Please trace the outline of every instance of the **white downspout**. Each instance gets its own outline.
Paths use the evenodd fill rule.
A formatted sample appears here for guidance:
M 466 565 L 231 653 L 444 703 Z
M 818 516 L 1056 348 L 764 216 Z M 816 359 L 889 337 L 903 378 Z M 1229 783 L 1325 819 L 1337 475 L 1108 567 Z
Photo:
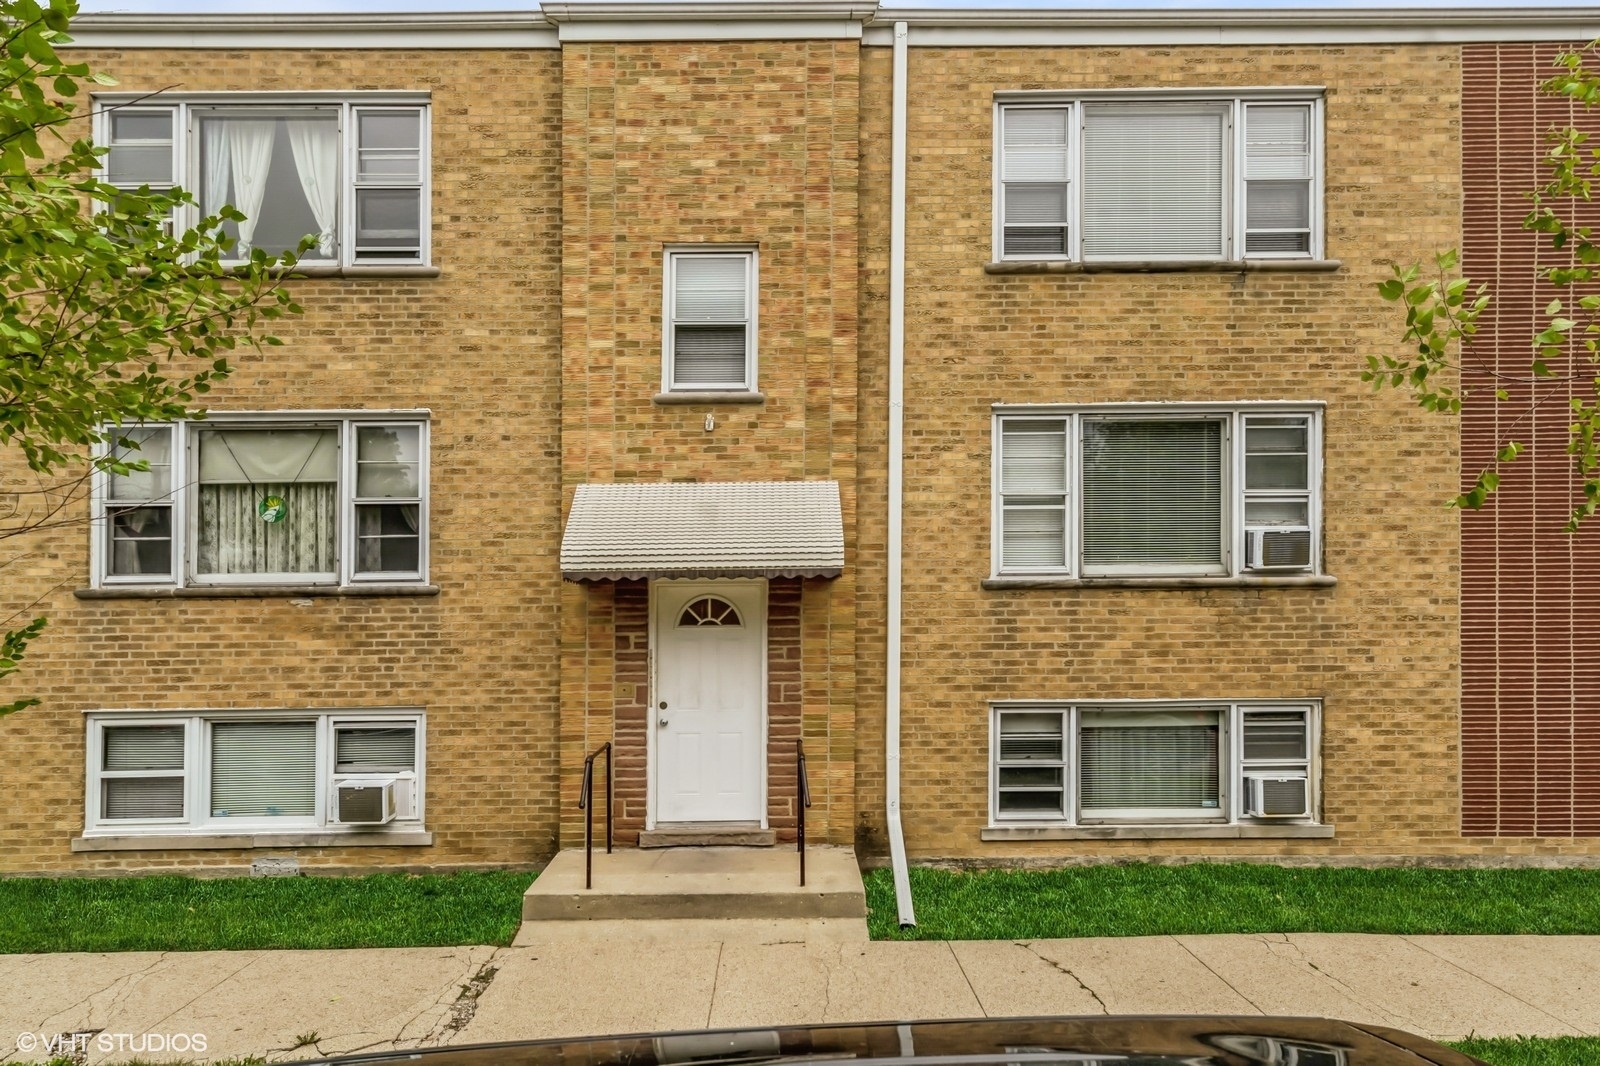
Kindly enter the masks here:
M 905 22 L 894 23 L 892 110 L 891 172 L 891 238 L 889 272 L 889 336 L 887 580 L 886 745 L 886 808 L 891 860 L 899 923 L 903 927 L 915 925 L 901 820 L 900 799 L 901 728 L 900 721 L 901 676 L 903 404 L 905 279 L 905 222 L 908 28 Z

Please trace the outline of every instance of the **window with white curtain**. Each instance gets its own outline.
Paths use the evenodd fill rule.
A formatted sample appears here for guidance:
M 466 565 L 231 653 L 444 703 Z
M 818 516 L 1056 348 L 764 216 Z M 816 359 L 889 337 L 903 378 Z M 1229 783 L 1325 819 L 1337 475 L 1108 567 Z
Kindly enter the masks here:
M 1001 407 L 995 413 L 994 574 L 1071 577 L 1228 576 L 1317 572 L 1319 556 L 1320 406 L 1276 404 L 1237 405 L 1155 404 Z
M 1316 767 L 1320 708 L 1314 701 L 1257 701 L 1132 701 L 1051 703 L 1001 702 L 991 705 L 991 824 L 1160 824 L 1316 821 Z
M 175 222 L 185 228 L 229 205 L 245 215 L 244 221 L 224 223 L 223 230 L 234 243 L 231 257 L 243 261 L 257 249 L 273 255 L 294 248 L 307 236 L 314 242 L 302 261 L 332 265 L 419 264 L 428 262 L 428 105 L 413 94 L 370 94 L 356 100 L 319 93 L 285 100 L 247 93 L 222 96 L 151 100 L 97 96 L 97 140 L 108 147 L 104 178 L 116 186 L 167 189 L 180 185 L 194 194 L 199 206 L 179 208 Z
M 996 256 L 1002 259 L 1054 259 L 1092 261 L 1230 260 L 1249 258 L 1308 258 L 1320 255 L 1320 94 L 1231 96 L 1191 93 L 1165 98 L 1125 93 L 1100 93 L 1078 98 L 1015 99 L 998 104 L 996 112 Z
M 338 817 L 337 788 L 346 781 L 391 783 L 398 798 L 394 821 L 416 829 L 422 815 L 423 719 L 417 711 L 290 712 L 217 711 L 150 714 L 100 713 L 89 715 L 87 829 L 91 834 L 261 832 L 324 829 L 371 830 L 371 825 L 342 825 Z
M 708 247 L 691 250 L 667 250 L 665 257 L 663 362 L 664 391 L 753 391 L 756 386 L 756 353 L 757 259 L 755 250 Z
M 215 416 L 204 422 L 108 428 L 115 467 L 100 477 L 94 527 L 96 579 L 100 585 L 339 584 L 370 582 L 421 583 L 427 579 L 426 421 L 365 413 L 288 422 L 274 417 Z M 127 469 L 142 460 L 147 470 Z

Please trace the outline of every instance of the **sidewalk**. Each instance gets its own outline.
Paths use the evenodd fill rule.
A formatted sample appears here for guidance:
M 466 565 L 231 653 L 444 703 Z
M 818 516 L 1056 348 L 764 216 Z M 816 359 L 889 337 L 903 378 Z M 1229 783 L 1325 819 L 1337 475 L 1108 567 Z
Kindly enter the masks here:
M 275 1060 L 422 1046 L 645 1030 L 889 1019 L 1097 1013 L 1255 1013 L 1328 1016 L 1395 1026 L 1433 1037 L 1600 1034 L 1600 937 L 1420 937 L 1308 934 L 966 942 L 869 942 L 860 921 L 530 922 L 514 947 L 0 956 L 0 1062 L 49 1059 L 44 1047 L 19 1053 L 15 1035 L 102 1031 L 82 1040 L 88 1063 L 263 1056 Z M 206 1037 L 201 1054 L 153 1050 L 146 1035 Z M 99 1050 L 120 1039 L 121 1053 Z

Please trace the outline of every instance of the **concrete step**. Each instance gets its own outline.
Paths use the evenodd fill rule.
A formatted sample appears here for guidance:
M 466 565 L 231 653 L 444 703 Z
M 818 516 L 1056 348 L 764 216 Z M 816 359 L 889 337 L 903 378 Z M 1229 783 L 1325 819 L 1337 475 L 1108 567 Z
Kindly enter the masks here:
M 639 848 L 728 846 L 743 847 L 773 847 L 776 843 L 776 830 L 762 829 L 757 825 L 698 824 L 689 823 L 660 827 L 639 832 Z
M 593 889 L 584 889 L 584 854 L 581 848 L 560 851 L 526 892 L 523 905 L 523 921 L 610 919 L 752 919 L 865 918 L 866 911 L 864 889 L 853 849 L 821 846 L 807 848 L 807 886 L 799 885 L 799 856 L 793 849 L 718 847 L 619 849 L 608 855 L 598 848 L 593 856 Z

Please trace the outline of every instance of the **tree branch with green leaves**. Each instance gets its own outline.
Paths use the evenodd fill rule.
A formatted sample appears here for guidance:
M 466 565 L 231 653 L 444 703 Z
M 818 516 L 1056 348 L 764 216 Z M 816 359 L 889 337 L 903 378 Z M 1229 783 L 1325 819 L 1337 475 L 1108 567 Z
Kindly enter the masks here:
M 1509 375 L 1489 357 L 1476 357 L 1472 345 L 1481 313 L 1490 305 L 1491 292 L 1459 273 L 1459 255 L 1455 250 L 1437 253 L 1431 267 L 1393 264 L 1391 277 L 1376 286 L 1381 298 L 1404 308 L 1406 355 L 1370 355 L 1361 377 L 1376 388 L 1406 388 L 1425 410 L 1459 415 L 1467 386 L 1449 384 L 1474 375 L 1492 382 L 1497 402 L 1510 402 L 1514 385 L 1528 403 L 1507 429 L 1531 428 L 1535 416 L 1550 402 L 1564 402 L 1571 416 L 1567 449 L 1580 484 L 1580 498 L 1569 514 L 1565 529 L 1573 533 L 1600 509 L 1600 375 L 1560 373 L 1553 369 L 1580 358 L 1600 368 L 1600 251 L 1591 228 L 1580 221 L 1600 171 L 1600 149 L 1589 147 L 1589 135 L 1575 126 L 1550 131 L 1544 160 L 1548 180 L 1527 194 L 1532 204 L 1521 228 L 1542 236 L 1563 262 L 1538 270 L 1538 276 L 1565 296 L 1548 302 L 1538 331 L 1531 338 L 1527 373 Z M 1600 102 L 1600 74 L 1589 67 L 1599 42 L 1557 58 L 1560 73 L 1541 84 L 1540 92 L 1591 108 Z M 1509 438 L 1499 445 L 1493 462 L 1478 472 L 1473 485 L 1450 503 L 1469 510 L 1482 507 L 1501 483 L 1501 468 L 1523 456 L 1527 446 Z
M 233 263 L 225 224 L 243 217 L 228 206 L 183 232 L 172 232 L 173 213 L 197 206 L 184 189 L 117 188 L 101 177 L 105 151 L 86 138 L 68 138 L 62 131 L 81 118 L 76 100 L 85 85 L 114 85 L 113 79 L 60 57 L 77 0 L 0 0 L 0 365 L 0 448 L 14 449 L 35 478 L 147 469 L 147 463 L 127 455 L 134 442 L 120 442 L 116 427 L 205 417 L 200 398 L 231 373 L 230 353 L 279 343 L 264 331 L 269 322 L 301 311 L 279 282 L 296 263 L 296 253 L 273 257 L 255 249 L 244 263 Z M 18 670 L 28 647 L 45 630 L 43 617 L 0 635 L 0 682 Z M 10 537 L 58 522 L 58 508 L 44 515 L 10 514 L 3 530 Z M 0 704 L 0 717 L 38 702 L 31 697 Z M 19 491 L 0 480 L 0 496 Z M 12 462 L 0 463 L 0 479 Z

